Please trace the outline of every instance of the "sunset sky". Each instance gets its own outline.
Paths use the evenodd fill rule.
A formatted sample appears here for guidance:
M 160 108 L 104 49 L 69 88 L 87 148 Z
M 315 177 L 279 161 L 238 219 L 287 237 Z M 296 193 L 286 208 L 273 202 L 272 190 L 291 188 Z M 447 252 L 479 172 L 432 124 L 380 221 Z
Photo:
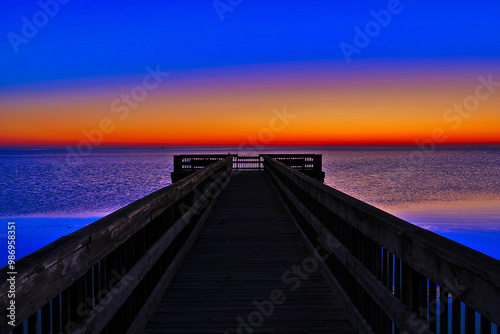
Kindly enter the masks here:
M 226 1 L 149 1 L 145 3 L 128 1 L 70 1 L 63 5 L 50 0 L 30 3 L 7 0 L 0 14 L 2 33 L 0 47 L 0 146 L 72 145 L 88 139 L 102 145 L 238 144 L 254 139 L 266 144 L 392 144 L 433 141 L 437 143 L 500 143 L 500 3 L 463 1 L 441 2 L 420 0 L 335 2 L 329 1 L 244 1 L 233 7 Z M 360 38 L 359 30 L 369 33 Z M 164 74 L 150 75 L 158 70 Z

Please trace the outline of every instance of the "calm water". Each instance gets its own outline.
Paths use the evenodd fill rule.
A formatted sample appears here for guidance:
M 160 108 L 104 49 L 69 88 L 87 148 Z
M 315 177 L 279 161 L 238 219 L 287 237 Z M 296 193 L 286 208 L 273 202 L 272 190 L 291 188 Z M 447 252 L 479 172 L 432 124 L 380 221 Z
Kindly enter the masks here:
M 419 152 L 415 149 L 303 149 L 298 148 L 278 151 L 273 149 L 261 150 L 257 153 L 322 153 L 326 178 L 325 183 L 342 191 L 416 224 L 500 259 L 500 249 L 497 245 L 500 241 L 500 149 L 457 149 L 437 150 L 431 153 Z M 5 248 L 7 222 L 12 221 L 16 223 L 18 256 L 23 256 L 51 242 L 61 236 L 72 232 L 129 203 L 171 183 L 170 174 L 173 154 L 219 153 L 238 152 L 236 148 L 204 149 L 98 149 L 81 160 L 68 159 L 68 154 L 62 150 L 0 150 L 0 227 L 0 247 Z M 243 155 L 256 154 L 255 150 L 239 152 Z

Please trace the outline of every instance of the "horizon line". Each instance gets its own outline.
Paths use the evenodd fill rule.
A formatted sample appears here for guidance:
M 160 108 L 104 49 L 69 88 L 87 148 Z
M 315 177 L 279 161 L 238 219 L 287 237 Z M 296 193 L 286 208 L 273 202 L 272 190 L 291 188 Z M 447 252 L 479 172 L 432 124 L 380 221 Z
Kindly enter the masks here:
M 440 143 L 424 142 L 420 143 L 402 142 L 396 143 L 392 142 L 358 143 L 290 143 L 250 144 L 242 143 L 238 144 L 234 143 L 169 143 L 116 143 L 104 144 L 92 146 L 92 149 L 121 148 L 189 148 L 200 147 L 223 148 L 228 147 L 260 149 L 273 148 L 302 147 L 368 147 L 379 148 L 418 147 L 422 148 L 431 147 L 439 148 L 454 147 L 491 147 L 493 146 L 500 147 L 500 141 L 498 142 L 460 142 Z M 79 144 L 66 144 L 0 144 L 0 149 L 74 149 Z

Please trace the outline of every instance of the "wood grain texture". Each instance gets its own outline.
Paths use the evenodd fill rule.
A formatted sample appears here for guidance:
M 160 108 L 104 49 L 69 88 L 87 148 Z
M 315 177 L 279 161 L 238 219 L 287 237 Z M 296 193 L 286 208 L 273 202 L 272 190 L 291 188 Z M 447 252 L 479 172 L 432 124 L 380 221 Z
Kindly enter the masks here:
M 494 323 L 500 322 L 500 309 L 498 305 L 500 301 L 500 261 L 451 240 L 419 227 L 323 184 L 272 159 L 264 156 L 264 165 L 275 168 L 277 172 L 285 176 L 290 184 L 308 196 L 307 202 L 314 202 L 314 206 L 322 206 L 334 213 L 337 219 L 347 222 L 351 226 L 398 257 L 403 263 L 438 285 L 443 286 L 458 293 L 462 301 Z M 307 203 L 303 204 L 309 207 Z
M 322 239 L 325 245 L 329 242 L 336 246 L 331 248 L 332 252 L 351 273 L 356 279 L 361 286 L 385 312 L 388 316 L 404 330 L 408 333 L 420 334 L 433 333 L 417 323 L 418 319 L 411 321 L 413 313 L 405 307 L 405 306 L 392 292 L 392 286 L 390 290 L 379 280 L 329 231 L 324 226 L 283 184 L 274 174 L 270 174 L 275 180 L 278 187 L 280 187 L 293 204 L 301 213 Z M 328 281 L 335 285 L 334 290 L 339 290 L 343 288 L 339 285 L 330 269 L 325 267 L 324 274 Z M 357 325 L 362 322 L 356 313 L 355 318 L 351 320 Z M 360 327 L 357 332 L 368 332 L 368 330 Z M 387 282 L 387 277 L 382 281 Z M 354 306 L 350 305 L 351 309 Z
M 269 300 L 273 290 L 281 290 L 286 299 L 282 304 L 275 304 L 272 314 L 262 317 L 261 325 L 250 326 L 254 333 L 354 333 L 346 315 L 318 270 L 312 272 L 307 279 L 301 279 L 292 273 L 287 278 L 298 278 L 292 283 L 283 281 L 282 276 L 295 265 L 299 265 L 310 256 L 295 230 L 271 185 L 263 173 L 242 173 L 231 176 L 231 182 L 218 200 L 193 245 L 147 325 L 145 333 L 238 333 L 238 316 L 248 322 L 249 315 L 256 315 L 258 309 L 253 303 Z M 292 290 L 298 280 L 301 284 L 296 290 Z M 241 333 L 246 331 L 241 327 Z
M 87 273 L 92 266 L 112 252 L 142 228 L 180 199 L 193 192 L 196 187 L 209 178 L 217 171 L 226 170 L 230 174 L 233 160 L 228 159 L 213 164 L 205 169 L 197 172 L 189 178 L 161 189 L 132 203 L 97 221 L 69 235 L 63 237 L 35 252 L 19 260 L 16 264 L 16 324 L 20 323 L 36 312 L 52 299 L 62 293 L 77 280 Z M 6 312 L 9 300 L 6 295 L 8 290 L 7 271 L 5 266 L 0 274 L 0 316 L 6 320 Z M 8 332 L 9 328 L 4 320 L 0 324 L 0 333 Z M 76 301 L 75 305 L 68 306 L 73 310 L 80 304 Z

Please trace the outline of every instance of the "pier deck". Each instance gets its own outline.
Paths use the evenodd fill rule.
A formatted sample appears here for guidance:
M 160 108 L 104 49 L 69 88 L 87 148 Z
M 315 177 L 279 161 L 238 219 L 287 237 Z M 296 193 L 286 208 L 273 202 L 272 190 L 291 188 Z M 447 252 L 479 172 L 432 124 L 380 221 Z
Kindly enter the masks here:
M 267 156 L 209 155 L 175 156 L 172 177 L 180 180 L 118 210 L 86 227 L 61 238 L 16 262 L 14 275 L 4 266 L 0 280 L 0 314 L 4 320 L 0 325 L 0 333 L 73 333 L 77 334 L 98 333 L 282 333 L 439 334 L 450 333 L 497 334 L 500 318 L 500 261 L 400 219 L 324 184 L 320 154 Z M 15 292 L 15 306 L 10 301 L 13 288 Z
M 255 333 L 354 333 L 349 321 L 318 270 L 311 273 L 306 280 L 292 273 L 282 279 L 283 275 L 293 270 L 292 266 L 299 265 L 310 256 L 295 229 L 271 184 L 263 172 L 233 174 L 230 183 L 221 195 L 200 231 L 198 236 L 146 327 L 146 333 L 236 333 L 239 325 L 241 333 L 247 333 L 249 325 Z M 274 311 L 267 317 L 253 314 L 249 319 L 249 315 L 259 309 L 252 302 L 268 301 L 274 289 L 284 293 L 278 304 L 273 304 Z M 244 320 L 248 325 L 238 322 L 238 317 Z M 265 314 L 271 307 L 266 302 Z M 300 286 L 292 291 L 298 281 Z M 262 325 L 256 326 L 262 320 Z

